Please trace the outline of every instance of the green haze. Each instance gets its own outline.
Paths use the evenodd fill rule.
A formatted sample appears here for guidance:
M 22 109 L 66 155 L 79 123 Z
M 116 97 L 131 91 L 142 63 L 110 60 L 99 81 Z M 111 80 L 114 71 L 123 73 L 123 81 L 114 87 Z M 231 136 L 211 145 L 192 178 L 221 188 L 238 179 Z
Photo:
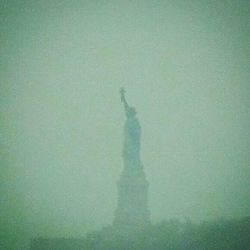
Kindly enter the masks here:
M 250 69 L 249 65 L 250 51 L 250 1 L 217 0 L 131 1 L 0 0 L 0 140 L 0 200 L 0 230 L 2 246 L 12 249 L 26 249 L 29 237 L 79 237 L 88 232 L 112 223 L 117 200 L 117 184 L 122 168 L 122 131 L 125 118 L 119 94 L 120 86 L 126 87 L 128 103 L 136 107 L 142 130 L 142 142 L 141 157 L 149 185 L 149 206 L 153 223 L 171 218 L 183 220 L 189 218 L 194 221 L 208 220 L 220 217 L 236 219 L 250 214 L 250 178 L 249 139 Z

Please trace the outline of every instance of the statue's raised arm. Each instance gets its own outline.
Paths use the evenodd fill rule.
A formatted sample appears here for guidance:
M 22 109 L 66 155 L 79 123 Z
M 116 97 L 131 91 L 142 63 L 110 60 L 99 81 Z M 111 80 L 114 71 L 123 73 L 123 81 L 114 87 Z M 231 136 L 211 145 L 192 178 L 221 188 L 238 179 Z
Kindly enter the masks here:
M 120 91 L 121 97 L 121 101 L 122 101 L 124 105 L 125 111 L 127 118 L 134 118 L 136 114 L 136 111 L 134 107 L 130 107 L 127 102 L 125 98 L 125 92 L 124 88 L 121 88 Z
M 121 102 L 125 103 L 124 104 L 125 110 L 127 113 L 129 109 L 129 106 L 126 100 L 125 95 L 125 89 L 122 87 L 120 90 L 121 98 Z

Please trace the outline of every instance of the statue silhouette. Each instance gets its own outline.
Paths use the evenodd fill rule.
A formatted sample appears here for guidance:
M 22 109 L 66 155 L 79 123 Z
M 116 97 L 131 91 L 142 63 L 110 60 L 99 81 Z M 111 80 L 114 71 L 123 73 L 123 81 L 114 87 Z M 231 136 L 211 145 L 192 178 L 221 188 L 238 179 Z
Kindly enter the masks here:
M 122 87 L 120 90 L 121 100 L 124 105 L 126 117 L 126 121 L 124 127 L 123 159 L 124 167 L 120 178 L 118 182 L 118 202 L 113 225 L 117 233 L 129 238 L 133 237 L 134 233 L 139 231 L 146 227 L 150 224 L 150 219 L 148 207 L 148 183 L 145 176 L 140 158 L 140 150 L 141 128 L 138 120 L 136 116 L 136 111 L 134 107 L 129 106 L 125 97 L 125 91 Z
M 130 107 L 127 102 L 125 96 L 125 91 L 122 87 L 120 91 L 121 95 L 121 101 L 123 102 L 125 110 L 126 118 L 126 120 L 124 128 L 124 137 L 123 154 L 125 169 L 128 168 L 140 168 L 140 145 L 141 129 L 140 124 L 136 116 L 136 111 L 134 107 Z

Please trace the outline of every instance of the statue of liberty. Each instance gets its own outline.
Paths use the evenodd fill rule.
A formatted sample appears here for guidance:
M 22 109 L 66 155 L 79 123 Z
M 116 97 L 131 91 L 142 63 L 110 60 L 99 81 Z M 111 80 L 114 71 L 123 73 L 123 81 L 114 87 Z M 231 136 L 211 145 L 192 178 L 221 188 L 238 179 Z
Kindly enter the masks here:
M 141 128 L 138 120 L 136 116 L 136 111 L 134 107 L 129 106 L 126 100 L 125 95 L 125 91 L 122 87 L 120 91 L 121 97 L 121 101 L 123 102 L 125 110 L 126 118 L 126 120 L 124 128 L 124 134 L 123 155 L 125 171 L 131 168 L 135 169 L 139 169 L 141 167 L 140 158 L 140 146 Z
M 150 224 L 150 219 L 148 207 L 148 183 L 145 176 L 140 158 L 140 148 L 141 128 L 138 120 L 136 116 L 136 112 L 135 108 L 128 105 L 125 96 L 125 91 L 122 87 L 120 91 L 121 96 L 121 100 L 124 105 L 126 117 L 126 121 L 124 127 L 124 133 L 123 152 L 122 154 L 124 166 L 123 171 L 118 182 L 118 198 L 117 207 L 113 224 L 116 232 L 121 235 L 128 237 L 132 237 L 137 232 L 141 230 Z

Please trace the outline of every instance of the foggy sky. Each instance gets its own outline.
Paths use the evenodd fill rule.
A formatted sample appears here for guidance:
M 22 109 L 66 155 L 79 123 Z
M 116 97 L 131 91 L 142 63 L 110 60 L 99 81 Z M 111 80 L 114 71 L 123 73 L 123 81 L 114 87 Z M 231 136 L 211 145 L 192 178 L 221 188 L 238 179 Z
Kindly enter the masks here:
M 88 231 L 95 230 L 112 223 L 117 197 L 116 184 L 122 170 L 122 133 L 125 117 L 119 94 L 120 87 L 125 86 L 128 103 L 136 107 L 142 130 L 142 147 L 141 156 L 149 186 L 149 206 L 153 223 L 174 217 L 182 220 L 188 218 L 195 221 L 208 220 L 220 217 L 232 218 L 249 215 L 250 208 L 249 129 L 249 57 L 249 21 L 250 5 L 248 1 L 86 1 L 38 1 L 26 0 L 12 1 L 2 0 L 0 4 L 1 36 L 0 53 L 0 69 L 1 79 L 0 94 L 1 184 L 0 188 L 2 237 L 7 241 L 14 239 L 20 241 L 33 236 L 66 237 L 79 237 Z

